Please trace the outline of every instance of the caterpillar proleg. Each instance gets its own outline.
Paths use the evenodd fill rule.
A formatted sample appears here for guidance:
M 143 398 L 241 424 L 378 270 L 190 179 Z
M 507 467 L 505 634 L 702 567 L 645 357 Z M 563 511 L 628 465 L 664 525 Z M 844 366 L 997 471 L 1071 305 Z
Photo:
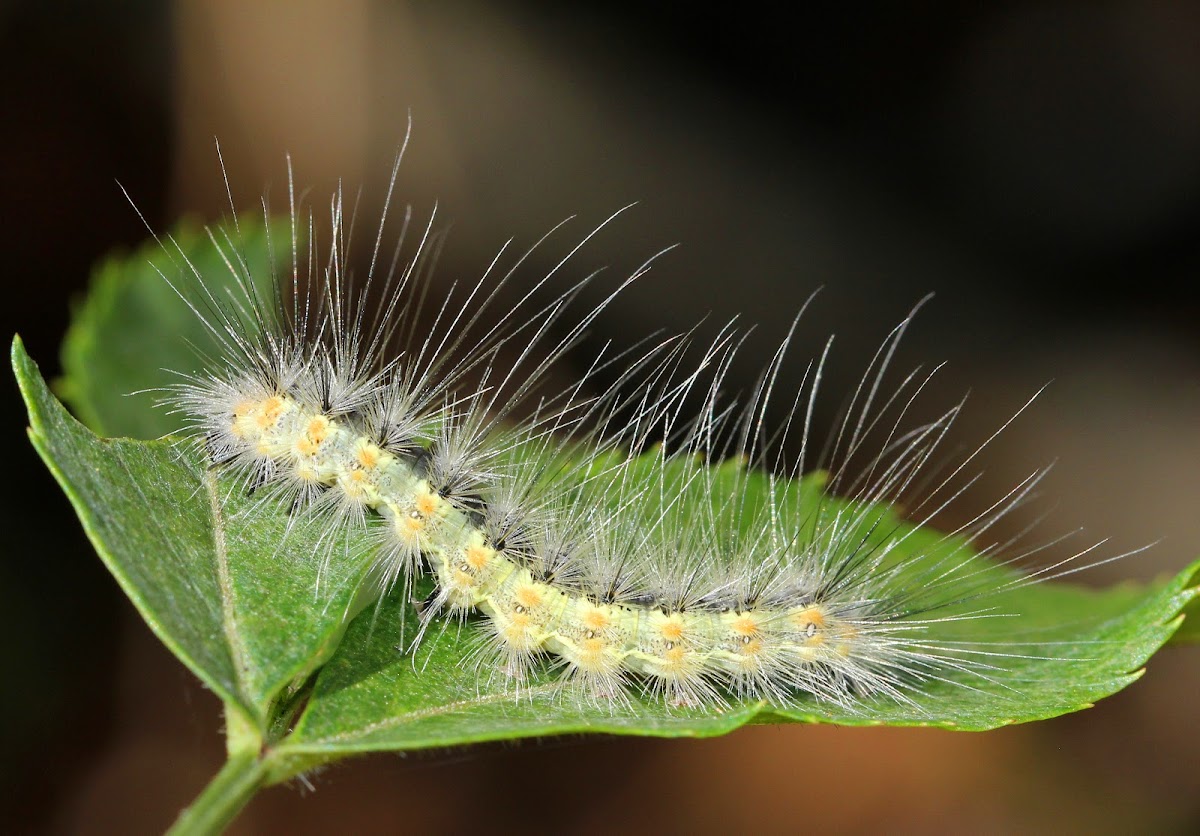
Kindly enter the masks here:
M 565 234 L 565 223 L 514 257 L 507 244 L 478 278 L 439 289 L 431 279 L 440 241 L 434 221 L 392 206 L 402 150 L 392 171 L 364 273 L 350 268 L 356 206 L 338 190 L 321 212 L 303 209 L 288 162 L 289 235 L 273 242 L 288 267 L 265 284 L 241 249 L 236 212 L 227 231 L 211 233 L 231 279 L 219 289 L 169 238 L 160 244 L 177 259 L 180 275 L 167 277 L 217 346 L 164 395 L 208 461 L 254 498 L 249 508 L 279 506 L 326 527 L 320 563 L 352 536 L 373 544 L 364 597 L 413 596 L 418 577 L 433 579 L 416 634 L 403 637 L 403 651 L 416 654 L 429 631 L 467 629 L 477 637 L 462 674 L 521 696 L 533 671 L 555 670 L 561 696 L 615 709 L 647 694 L 670 708 L 721 709 L 747 701 L 785 708 L 815 702 L 854 714 L 884 702 L 912 707 L 932 684 L 1005 695 L 1036 679 L 1038 661 L 1089 661 L 1095 644 L 1041 640 L 1008 598 L 1019 589 L 1125 555 L 1096 556 L 1098 544 L 1028 566 L 1054 548 L 1027 531 L 993 540 L 996 524 L 1030 498 L 1044 471 L 1035 472 L 948 533 L 934 535 L 928 526 L 972 488 L 982 444 L 956 458 L 942 448 L 962 402 L 928 416 L 922 396 L 938 368 L 896 374 L 893 361 L 912 314 L 884 337 L 826 440 L 813 435 L 832 338 L 816 358 L 797 361 L 789 352 L 796 330 L 810 324 L 802 309 L 754 381 L 731 380 L 730 370 L 747 332 L 732 318 L 701 338 L 702 329 L 599 347 L 577 380 L 555 387 L 549 373 L 622 290 L 647 274 L 658 255 L 598 295 L 582 292 L 610 279 L 600 273 L 571 277 L 574 256 L 621 211 L 575 240 L 549 269 L 529 279 L 530 256 Z M 784 391 L 780 370 L 799 361 L 801 385 Z M 903 500 L 906 522 L 890 509 Z

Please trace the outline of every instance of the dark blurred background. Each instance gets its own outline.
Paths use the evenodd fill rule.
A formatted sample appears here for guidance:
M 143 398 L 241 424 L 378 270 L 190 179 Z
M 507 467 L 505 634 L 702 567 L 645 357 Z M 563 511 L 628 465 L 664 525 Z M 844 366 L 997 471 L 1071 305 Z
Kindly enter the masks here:
M 535 3 L 128 2 L 101 9 L 82 2 L 0 4 L 0 203 L 5 292 L 2 334 L 19 332 L 48 377 L 56 373 L 58 344 L 94 261 L 147 235 L 115 183 L 119 179 L 157 230 L 185 212 L 216 220 L 226 201 L 212 140 L 219 136 L 238 205 L 249 207 L 269 187 L 282 207 L 286 151 L 317 196 L 337 181 L 380 189 L 411 110 L 416 129 L 401 178 L 401 196 L 453 225 L 442 275 L 477 274 L 509 234 L 526 244 L 566 215 L 580 213 L 579 232 L 634 199 L 640 203 L 597 240 L 592 257 L 626 271 L 663 246 L 680 242 L 596 327 L 621 342 L 660 325 L 680 330 L 710 312 L 761 323 L 736 373 L 751 376 L 810 291 L 825 286 L 803 332 L 806 352 L 835 330 L 839 341 L 829 389 L 849 386 L 883 336 L 925 292 L 938 292 L 906 341 L 903 363 L 951 360 L 940 385 L 951 395 L 972 389 L 962 437 L 983 439 L 1046 381 L 1050 390 L 988 450 L 980 507 L 1033 469 L 1055 459 L 1040 507 L 1058 506 L 1048 534 L 1081 526 L 1116 551 L 1162 541 L 1091 581 L 1175 571 L 1200 552 L 1200 19 L 1195 3 L 995 3 L 849 4 L 803 18 L 748 2 L 710 16 L 621 2 L 582 3 L 547 14 Z M 471 828 L 596 832 L 986 831 L 1193 832 L 1200 826 L 1200 657 L 1192 650 L 1170 650 L 1130 689 L 1079 715 L 985 734 L 813 727 L 754 727 L 717 741 L 556 741 L 406 758 L 377 755 L 316 775 L 315 793 L 296 787 L 267 790 L 233 827 L 236 833 L 459 831 Z M 167 826 L 222 762 L 219 704 L 151 636 L 93 554 L 67 503 L 22 436 L 25 414 L 10 381 L 2 414 L 12 453 L 0 577 L 0 634 L 10 636 L 0 700 L 0 821 L 8 832 L 152 833 Z

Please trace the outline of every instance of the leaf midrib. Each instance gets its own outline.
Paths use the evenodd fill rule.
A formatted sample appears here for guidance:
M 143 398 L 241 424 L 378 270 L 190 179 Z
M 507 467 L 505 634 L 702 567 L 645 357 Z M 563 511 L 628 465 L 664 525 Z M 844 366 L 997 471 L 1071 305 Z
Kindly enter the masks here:
M 222 627 L 233 665 L 236 689 L 254 713 L 256 722 L 262 732 L 266 727 L 266 717 L 262 707 L 249 698 L 246 679 L 249 668 L 249 655 L 238 626 L 234 585 L 229 569 L 225 517 L 223 513 L 215 473 L 211 468 L 205 468 L 203 480 L 211 511 L 215 568 L 221 595 Z

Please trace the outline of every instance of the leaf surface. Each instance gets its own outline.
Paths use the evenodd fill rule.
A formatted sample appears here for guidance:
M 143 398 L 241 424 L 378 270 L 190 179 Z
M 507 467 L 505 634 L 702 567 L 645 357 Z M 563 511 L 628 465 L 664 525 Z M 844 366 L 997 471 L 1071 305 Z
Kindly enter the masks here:
M 30 413 L 30 439 L 67 494 L 100 557 L 158 637 L 222 699 L 240 708 L 259 730 L 266 731 L 273 703 L 295 679 L 302 679 L 330 655 L 353 605 L 358 576 L 364 568 L 364 555 L 323 546 L 320 519 L 293 519 L 284 514 L 258 512 L 260 507 L 233 484 L 218 481 L 192 447 L 168 441 L 101 440 L 68 415 L 51 394 L 18 340 L 13 345 L 13 364 Z M 313 555 L 329 555 L 328 567 Z
M 474 623 L 435 626 L 414 657 L 403 652 L 402 640 L 418 630 L 414 607 L 396 592 L 356 615 L 364 603 L 355 591 L 371 559 L 367 533 L 329 539 L 322 518 L 294 513 L 207 469 L 202 451 L 173 441 L 104 440 L 83 427 L 55 400 L 18 340 L 13 344 L 13 364 L 29 411 L 32 441 L 64 489 L 103 561 L 157 636 L 238 715 L 267 753 L 271 781 L 353 753 L 438 747 L 552 734 L 601 733 L 691 737 L 720 735 L 749 722 L 833 722 L 849 725 L 933 725 L 976 730 L 1049 717 L 1082 708 L 1136 680 L 1148 658 L 1179 629 L 1184 606 L 1194 611 L 1198 563 L 1165 583 L 1094 590 L 1056 582 L 1018 586 L 1013 571 L 981 561 L 977 584 L 1013 588 L 987 601 L 1002 617 L 948 623 L 941 637 L 992 652 L 996 670 L 926 683 L 908 702 L 868 701 L 850 710 L 802 698 L 786 709 L 755 702 L 735 703 L 722 710 L 671 708 L 631 690 L 626 701 L 587 702 L 560 691 L 555 671 L 540 670 L 520 695 L 473 660 L 479 642 Z M 127 395 L 178 381 L 167 369 L 194 371 L 213 338 L 163 279 L 183 277 L 181 251 L 215 287 L 233 275 L 207 235 L 183 226 L 174 236 L 179 252 L 168 258 L 156 244 L 123 259 L 111 259 L 99 270 L 62 352 L 66 376 L 58 386 L 77 413 L 96 431 L 153 439 L 179 428 L 180 419 L 152 406 L 154 394 Z M 915 584 L 941 559 L 965 559 L 967 543 L 904 523 L 890 508 L 858 506 L 827 496 L 819 473 L 799 484 L 804 509 L 848 512 L 867 538 L 901 537 L 889 560 L 904 563 Z M 237 250 L 266 289 L 281 256 L 269 240 L 288 240 L 288 228 L 243 223 Z M 770 489 L 765 480 L 732 461 L 705 474 L 713 498 L 744 491 L 751 500 Z M 1176 634 L 1185 641 L 1200 639 L 1200 616 Z
M 832 722 L 851 725 L 934 725 L 975 730 L 1048 717 L 1088 706 L 1136 679 L 1140 667 L 1179 625 L 1195 566 L 1159 587 L 1124 585 L 1100 591 L 1053 583 L 1029 585 L 1006 596 L 1005 611 L 1020 612 L 1019 628 L 1008 618 L 961 622 L 955 638 L 977 642 L 1001 641 L 1007 652 L 988 682 L 971 677 L 927 686 L 908 703 L 866 702 L 852 711 L 803 699 L 786 710 L 751 701 L 720 710 L 671 708 L 631 691 L 629 701 L 592 704 L 559 691 L 555 672 L 544 669 L 515 697 L 505 681 L 473 668 L 474 625 L 449 622 L 424 641 L 415 658 L 402 652 L 399 637 L 416 632 L 414 609 L 395 593 L 357 616 L 341 634 L 355 603 L 353 587 L 365 568 L 368 540 L 365 532 L 331 550 L 323 544 L 321 519 L 296 518 L 275 503 L 250 500 L 202 467 L 195 453 L 165 441 L 103 441 L 81 426 L 57 403 L 17 341 L 12 358 L 30 411 L 32 440 L 68 494 L 99 554 L 156 634 L 213 690 L 245 713 L 270 743 L 274 780 L 353 753 L 438 747 L 549 734 L 599 733 L 702 737 L 722 734 L 748 722 Z M 918 531 L 904 542 L 913 555 L 954 547 L 932 532 Z M 317 576 L 327 554 L 332 563 L 319 592 Z M 293 694 L 315 670 L 315 681 Z

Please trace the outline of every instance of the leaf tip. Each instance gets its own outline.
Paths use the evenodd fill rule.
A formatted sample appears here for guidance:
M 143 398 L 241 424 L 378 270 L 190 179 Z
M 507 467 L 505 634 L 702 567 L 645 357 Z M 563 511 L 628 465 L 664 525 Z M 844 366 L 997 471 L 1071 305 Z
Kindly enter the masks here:
M 1200 559 L 1197 559 L 1184 570 L 1191 573 L 1185 584 L 1186 591 L 1194 595 L 1200 593 Z
M 19 383 L 23 380 L 23 370 L 30 361 L 22 339 L 18 332 L 13 337 L 10 350 L 11 365 Z
M 45 384 L 41 376 L 37 365 L 27 353 L 20 335 L 16 334 L 13 339 L 10 354 L 13 372 L 28 412 L 31 424 L 31 433 L 36 433 L 38 421 L 37 398 L 40 390 L 45 388 Z

